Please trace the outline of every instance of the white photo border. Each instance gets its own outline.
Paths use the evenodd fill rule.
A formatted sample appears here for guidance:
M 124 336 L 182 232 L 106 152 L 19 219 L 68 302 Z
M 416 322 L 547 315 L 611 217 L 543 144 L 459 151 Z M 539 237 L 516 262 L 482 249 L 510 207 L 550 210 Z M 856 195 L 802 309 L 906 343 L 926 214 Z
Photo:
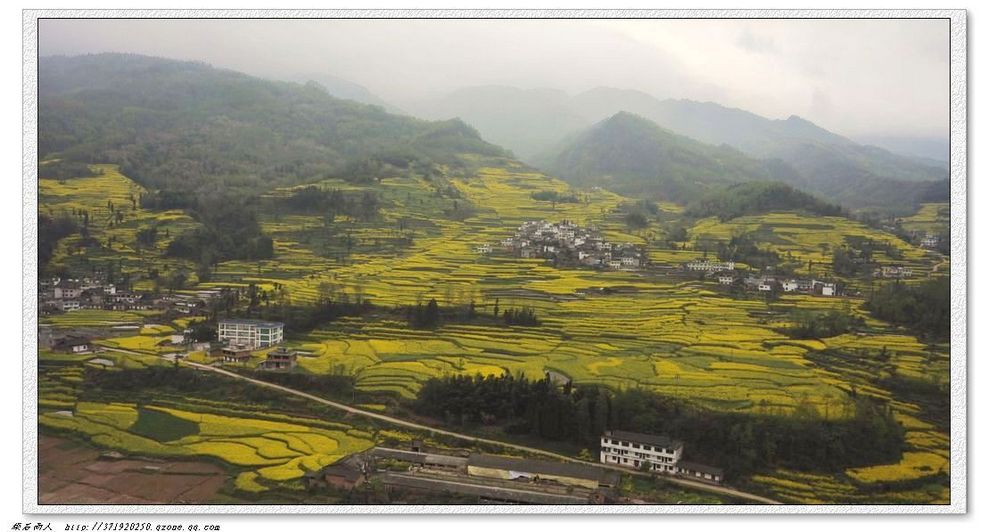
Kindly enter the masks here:
M 967 387 L 968 383 L 967 288 L 968 255 L 967 242 L 967 11 L 963 10 L 812 10 L 760 9 L 660 10 L 638 9 L 612 10 L 499 9 L 483 10 L 419 9 L 327 10 L 208 9 L 192 10 L 113 9 L 109 10 L 48 9 L 23 11 L 23 120 L 22 129 L 23 253 L 22 323 L 23 367 L 23 488 L 22 511 L 27 514 L 709 514 L 962 514 L 967 512 L 968 479 L 967 472 Z M 38 206 L 37 161 L 37 108 L 38 20 L 44 18 L 259 18 L 333 18 L 348 19 L 457 18 L 580 19 L 611 18 L 633 19 L 666 18 L 756 19 L 760 18 L 947 19 L 950 25 L 950 228 L 952 258 L 950 268 L 951 301 L 950 388 L 951 411 L 950 430 L 950 503 L 946 505 L 589 505 L 504 506 L 500 505 L 61 505 L 43 505 L 38 503 L 38 379 L 37 218 Z

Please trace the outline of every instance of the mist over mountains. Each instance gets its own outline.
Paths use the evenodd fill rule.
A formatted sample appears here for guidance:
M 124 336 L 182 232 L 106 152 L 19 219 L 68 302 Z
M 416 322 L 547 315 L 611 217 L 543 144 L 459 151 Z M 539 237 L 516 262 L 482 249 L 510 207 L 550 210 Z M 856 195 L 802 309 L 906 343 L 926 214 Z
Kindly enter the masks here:
M 850 207 L 869 207 L 890 199 L 900 205 L 911 204 L 936 183 L 948 179 L 946 164 L 929 158 L 904 156 L 876 146 L 864 145 L 820 127 L 795 115 L 783 120 L 768 119 L 753 113 L 712 103 L 680 99 L 659 100 L 643 92 L 602 87 L 571 96 L 561 91 L 521 89 L 491 86 L 463 89 L 413 108 L 412 112 L 431 118 L 459 117 L 476 128 L 486 139 L 510 149 L 523 160 L 551 172 L 591 179 L 590 171 L 600 172 L 596 177 L 627 175 L 629 167 L 639 165 L 638 181 L 661 175 L 682 183 L 686 176 L 669 166 L 656 163 L 644 174 L 643 161 L 617 161 L 604 145 L 620 139 L 629 140 L 630 131 L 622 131 L 617 138 L 592 148 L 586 144 L 592 137 L 604 142 L 605 132 L 587 133 L 603 126 L 613 134 L 615 124 L 601 122 L 622 112 L 632 113 L 679 137 L 663 136 L 673 151 L 686 146 L 684 140 L 693 140 L 709 145 L 705 153 L 713 155 L 716 147 L 729 147 L 750 158 L 775 162 L 769 165 L 782 181 Z M 754 163 L 733 157 L 740 166 L 721 171 L 723 180 L 750 173 Z M 638 127 L 655 149 L 664 152 L 664 143 L 651 128 Z M 597 159 L 596 164 L 572 166 L 578 158 Z M 622 145 L 643 156 L 645 148 Z M 616 163 L 612 168 L 600 167 L 606 159 Z M 698 168 L 717 168 L 720 163 L 710 163 Z M 889 189 L 894 197 L 880 197 Z
M 862 145 L 795 116 L 775 121 L 738 109 L 688 100 L 660 100 L 639 91 L 598 88 L 574 96 L 552 89 L 525 90 L 500 86 L 469 88 L 410 108 L 407 116 L 360 85 L 326 74 L 304 84 L 269 81 L 195 62 L 184 62 L 126 54 L 101 54 L 75 57 L 50 57 L 41 59 L 40 123 L 44 126 L 38 142 L 43 155 L 62 152 L 75 159 L 118 162 L 137 177 L 167 188 L 205 184 L 208 176 L 261 183 L 270 178 L 292 183 L 353 170 L 355 165 L 409 164 L 413 161 L 440 162 L 459 152 L 500 154 L 505 147 L 525 162 L 582 186 L 603 186 L 628 195 L 688 202 L 714 187 L 757 181 L 781 182 L 848 208 L 910 208 L 922 200 L 943 197 L 947 190 L 947 167 L 930 159 L 898 155 L 879 147 Z

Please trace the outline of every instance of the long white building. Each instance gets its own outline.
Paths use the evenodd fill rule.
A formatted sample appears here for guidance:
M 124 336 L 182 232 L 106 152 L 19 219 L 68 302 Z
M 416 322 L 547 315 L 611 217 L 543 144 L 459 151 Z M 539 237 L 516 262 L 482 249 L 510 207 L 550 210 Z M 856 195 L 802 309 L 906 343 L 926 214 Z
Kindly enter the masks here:
M 244 346 L 254 349 L 269 347 L 283 342 L 284 324 L 280 322 L 271 322 L 259 320 L 243 319 L 226 319 L 218 322 L 218 339 L 222 342 L 226 342 L 232 345 Z
M 646 434 L 616 430 L 608 430 L 602 435 L 600 446 L 600 463 L 616 465 L 637 469 L 641 468 L 644 462 L 650 464 L 650 470 L 668 474 L 675 474 L 677 465 L 682 455 L 684 446 L 683 442 L 663 436 Z

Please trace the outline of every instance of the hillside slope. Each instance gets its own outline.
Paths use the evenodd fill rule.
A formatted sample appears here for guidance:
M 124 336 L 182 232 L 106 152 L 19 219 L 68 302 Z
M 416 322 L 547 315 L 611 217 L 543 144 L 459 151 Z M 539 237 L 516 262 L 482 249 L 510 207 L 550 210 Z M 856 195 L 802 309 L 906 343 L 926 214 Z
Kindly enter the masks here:
M 622 194 L 667 199 L 680 202 L 691 201 L 713 187 L 741 182 L 763 180 L 795 180 L 797 176 L 792 169 L 776 161 L 755 160 L 728 146 L 710 146 L 671 132 L 642 117 L 630 113 L 620 112 L 581 133 L 559 147 L 539 157 L 537 163 L 551 172 L 581 186 L 600 185 Z
M 504 150 L 483 141 L 475 130 L 458 121 L 436 123 L 390 114 L 380 108 L 332 97 L 319 85 L 268 81 L 202 64 L 123 54 L 104 54 L 72 57 L 45 57 L 39 63 L 39 157 L 119 164 L 122 170 L 148 188 L 188 190 L 217 187 L 226 181 L 248 189 L 308 181 L 338 174 L 370 158 L 402 166 L 417 162 L 445 163 L 458 153 L 502 154 Z

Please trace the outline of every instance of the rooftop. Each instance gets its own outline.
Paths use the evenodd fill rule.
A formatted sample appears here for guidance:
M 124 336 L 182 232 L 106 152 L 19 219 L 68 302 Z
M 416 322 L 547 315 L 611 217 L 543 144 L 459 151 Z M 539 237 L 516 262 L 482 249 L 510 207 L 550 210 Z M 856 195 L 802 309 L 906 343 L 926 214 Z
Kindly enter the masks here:
M 686 470 L 709 474 L 717 476 L 723 476 L 724 472 L 721 468 L 698 463 L 685 461 L 682 460 L 678 462 L 677 467 Z
M 219 324 L 228 324 L 251 325 L 259 327 L 284 327 L 284 323 L 280 322 L 266 321 L 264 320 L 231 318 L 233 319 L 225 319 L 219 320 Z
M 512 458 L 485 454 L 472 454 L 468 460 L 468 465 L 487 468 L 508 470 L 539 475 L 548 475 L 593 480 L 601 482 L 618 475 L 619 473 L 592 466 L 574 463 L 554 462 L 540 460 Z
M 667 448 L 674 448 L 683 447 L 683 442 L 664 435 L 657 435 L 618 430 L 609 430 L 605 432 L 605 436 L 627 441 L 647 444 Z

